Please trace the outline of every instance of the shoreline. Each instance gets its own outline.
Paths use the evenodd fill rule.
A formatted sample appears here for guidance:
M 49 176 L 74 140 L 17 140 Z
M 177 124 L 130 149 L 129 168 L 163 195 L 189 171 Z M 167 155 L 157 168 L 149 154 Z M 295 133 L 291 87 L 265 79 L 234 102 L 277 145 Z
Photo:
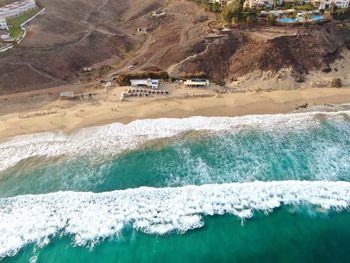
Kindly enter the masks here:
M 38 105 L 30 102 L 16 105 L 11 104 L 11 99 L 6 100 L 11 110 L 0 116 L 0 141 L 21 135 L 52 131 L 69 133 L 81 128 L 99 126 L 114 123 L 121 123 L 125 124 L 140 119 L 173 118 L 185 118 L 194 116 L 217 117 L 231 117 L 249 115 L 274 114 L 283 114 L 295 111 L 296 107 L 307 103 L 308 107 L 327 106 L 331 109 L 333 105 L 350 103 L 350 88 L 311 88 L 291 90 L 283 90 L 226 94 L 215 95 L 200 97 L 190 97 L 186 98 L 173 96 L 155 99 L 138 99 L 122 102 L 117 99 L 122 89 L 116 88 L 108 101 L 104 95 L 99 98 L 89 101 L 70 101 L 50 100 L 46 102 L 39 98 Z M 30 112 L 24 111 L 30 107 Z

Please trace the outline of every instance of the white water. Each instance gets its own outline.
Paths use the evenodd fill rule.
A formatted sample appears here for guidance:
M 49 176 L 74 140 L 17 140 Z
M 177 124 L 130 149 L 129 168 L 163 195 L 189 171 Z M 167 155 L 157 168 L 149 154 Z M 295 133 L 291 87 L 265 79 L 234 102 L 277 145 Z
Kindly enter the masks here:
M 0 199 L 0 258 L 14 255 L 25 245 L 31 243 L 48 243 L 47 238 L 63 234 L 72 236 L 76 245 L 85 245 L 97 242 L 104 238 L 116 236 L 127 225 L 131 225 L 134 229 L 151 234 L 164 234 L 174 231 L 183 233 L 191 229 L 202 227 L 204 223 L 202 219 L 202 215 L 214 215 L 231 214 L 240 218 L 250 218 L 255 210 L 269 212 L 282 205 L 309 205 L 326 209 L 347 210 L 350 203 L 350 182 L 302 181 L 277 181 L 270 182 L 233 183 L 218 185 L 187 186 L 176 188 L 141 188 L 101 193 L 62 192 L 40 195 L 29 195 Z
M 229 131 L 233 133 L 248 128 L 258 129 L 275 133 L 293 129 L 294 132 L 301 131 L 319 125 L 320 118 L 330 119 L 333 121 L 344 121 L 345 117 L 349 118 L 350 111 L 345 112 L 327 113 L 316 112 L 292 114 L 268 115 L 256 115 L 240 117 L 194 117 L 183 119 L 170 119 L 138 120 L 126 125 L 118 123 L 99 127 L 81 129 L 72 134 L 54 133 L 50 132 L 16 137 L 4 143 L 0 144 L 0 171 L 6 169 L 15 165 L 22 160 L 32 157 L 38 156 L 51 157 L 63 155 L 75 156 L 90 155 L 94 158 L 102 158 L 108 155 L 115 155 L 127 149 L 132 149 L 138 146 L 143 142 L 149 140 L 171 137 L 187 131 L 205 131 L 212 132 Z

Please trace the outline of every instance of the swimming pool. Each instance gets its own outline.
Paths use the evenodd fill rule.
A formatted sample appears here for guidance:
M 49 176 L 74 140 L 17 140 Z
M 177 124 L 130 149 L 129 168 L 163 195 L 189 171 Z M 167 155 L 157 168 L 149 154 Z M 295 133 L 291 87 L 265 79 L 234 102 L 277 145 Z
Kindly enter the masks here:
M 305 20 L 302 16 L 302 18 L 281 18 L 277 19 L 277 22 L 280 23 L 299 23 L 304 22 L 317 21 L 324 20 L 325 18 L 324 16 L 320 15 L 314 15 L 312 16 L 311 16 L 309 21 Z
M 281 18 L 276 20 L 278 21 L 276 22 L 285 23 L 296 23 L 301 22 L 296 18 Z
M 311 16 L 311 19 L 314 20 L 323 20 L 326 18 L 324 16 L 318 15 L 315 15 Z

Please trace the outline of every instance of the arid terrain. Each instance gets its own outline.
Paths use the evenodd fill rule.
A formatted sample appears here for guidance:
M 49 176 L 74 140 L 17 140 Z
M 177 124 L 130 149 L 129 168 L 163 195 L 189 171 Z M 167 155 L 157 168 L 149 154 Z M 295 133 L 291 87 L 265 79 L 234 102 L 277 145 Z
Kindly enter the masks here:
M 191 1 L 182 0 L 162 1 L 151 0 L 143 1 L 98 0 L 93 1 L 69 0 L 71 1 L 44 0 L 43 4 L 46 8 L 46 12 L 31 23 L 28 28 L 28 36 L 15 48 L 0 55 L 0 94 L 98 81 L 102 78 L 110 78 L 124 72 L 134 72 L 144 70 L 167 70 L 172 76 L 180 76 L 189 73 L 205 72 L 213 81 L 220 82 L 225 81 L 228 85 L 241 86 L 241 79 L 250 84 L 248 80 L 281 78 L 281 71 L 289 74 L 285 74 L 287 88 L 296 88 L 302 83 L 308 80 L 308 76 L 317 72 L 323 72 L 322 79 L 331 71 L 329 65 L 342 58 L 350 46 L 350 22 L 331 22 L 320 26 L 300 27 L 270 27 L 266 26 L 233 28 L 230 32 L 220 32 L 214 25 L 218 18 Z M 91 67 L 94 71 L 87 73 L 82 73 L 83 67 Z
M 97 69 L 107 64 L 112 66 L 111 72 L 117 72 L 127 68 L 128 64 L 135 64 L 136 68 L 156 66 L 160 68 L 165 68 L 192 52 L 204 31 L 209 19 L 215 19 L 211 14 L 207 14 L 195 4 L 187 1 L 172 1 L 169 5 L 162 1 L 151 0 L 143 1 L 139 0 L 133 1 L 106 0 L 88 1 L 74 0 L 66 1 L 42 1 L 46 9 L 45 14 L 33 21 L 28 28 L 28 35 L 23 42 L 13 49 L 0 55 L 0 94 L 9 93 L 75 83 L 86 78 L 80 71 L 85 67 L 91 66 Z M 166 6 L 166 15 L 158 17 L 151 17 L 151 11 L 160 11 Z M 107 70 L 96 71 L 96 76 L 101 77 Z M 137 32 L 138 28 L 142 28 L 142 32 Z

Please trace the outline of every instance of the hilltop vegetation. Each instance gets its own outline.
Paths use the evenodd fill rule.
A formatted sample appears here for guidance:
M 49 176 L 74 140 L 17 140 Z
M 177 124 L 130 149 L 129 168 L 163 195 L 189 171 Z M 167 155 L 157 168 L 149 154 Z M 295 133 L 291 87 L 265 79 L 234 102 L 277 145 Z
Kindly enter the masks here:
M 131 74 L 122 74 L 117 77 L 116 82 L 121 86 L 126 86 L 130 84 L 130 80 L 133 79 L 146 79 L 150 78 L 155 79 L 160 79 L 167 80 L 169 77 L 168 73 L 163 71 L 159 72 L 139 72 Z
M 213 3 L 208 1 L 209 0 L 191 0 L 198 4 L 207 11 L 210 12 L 219 13 L 223 10 L 222 9 L 221 5 L 217 2 Z
M 7 20 L 7 22 L 9 29 L 10 35 L 15 39 L 19 38 L 23 33 L 23 31 L 20 25 L 38 13 L 40 11 L 37 7 L 37 9 L 32 10 L 21 15 Z

